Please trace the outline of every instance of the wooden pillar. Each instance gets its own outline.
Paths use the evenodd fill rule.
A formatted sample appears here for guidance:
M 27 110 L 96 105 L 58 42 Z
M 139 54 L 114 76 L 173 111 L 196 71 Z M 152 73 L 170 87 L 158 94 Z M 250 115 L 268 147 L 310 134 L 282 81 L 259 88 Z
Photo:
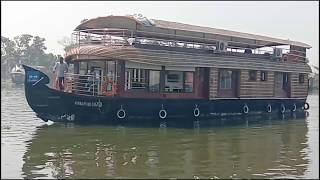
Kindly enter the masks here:
M 203 75 L 203 97 L 207 99 L 209 99 L 209 87 L 210 73 L 210 69 L 209 67 L 205 67 L 204 70 L 202 77 Z
M 201 68 L 197 67 L 195 69 L 194 77 L 195 75 L 194 79 L 195 83 L 194 81 L 194 92 L 195 96 L 199 97 L 199 95 L 200 97 L 202 93 L 201 92 L 202 88 L 201 77 Z
M 162 68 L 160 72 L 160 93 L 164 92 L 165 86 L 165 66 L 162 66 Z
M 117 70 L 116 69 L 117 73 L 116 76 L 117 78 L 117 93 L 122 94 L 124 92 L 125 86 L 125 61 L 121 60 L 117 60 L 117 68 L 116 66 Z
M 80 67 L 80 63 L 78 62 L 74 62 L 74 72 L 75 74 L 79 74 Z
M 107 76 L 107 61 L 102 61 L 104 62 L 103 69 L 103 75 L 106 76 Z

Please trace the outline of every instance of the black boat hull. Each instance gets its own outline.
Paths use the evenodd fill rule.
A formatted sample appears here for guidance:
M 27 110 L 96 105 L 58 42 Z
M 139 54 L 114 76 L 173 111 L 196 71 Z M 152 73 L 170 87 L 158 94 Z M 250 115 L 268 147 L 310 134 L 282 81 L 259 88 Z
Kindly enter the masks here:
M 290 112 L 304 112 L 306 99 L 293 99 L 289 98 L 277 99 L 276 98 L 270 99 L 217 99 L 213 100 L 197 99 L 144 99 L 117 97 L 79 95 L 71 93 L 64 92 L 49 88 L 46 84 L 49 82 L 49 78 L 43 73 L 28 66 L 24 66 L 26 72 L 25 83 L 25 93 L 28 104 L 38 116 L 45 121 L 66 122 L 93 123 L 105 123 L 121 121 L 141 121 L 139 120 L 152 121 L 177 120 L 175 121 L 190 119 L 204 119 L 225 116 L 259 114 L 284 114 Z M 269 108 L 268 105 L 271 105 L 271 113 Z

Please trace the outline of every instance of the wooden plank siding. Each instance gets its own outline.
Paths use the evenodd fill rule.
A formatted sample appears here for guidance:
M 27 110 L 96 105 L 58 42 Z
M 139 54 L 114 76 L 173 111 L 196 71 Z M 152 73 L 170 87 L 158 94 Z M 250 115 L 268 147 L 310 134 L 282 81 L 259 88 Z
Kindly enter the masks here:
M 262 71 L 257 71 L 257 80 L 255 81 L 250 81 L 249 78 L 249 71 L 247 70 L 241 70 L 240 85 L 240 91 L 239 96 L 243 98 L 266 97 L 273 97 L 274 95 L 274 72 L 267 71 L 267 80 L 265 81 L 261 81 L 261 76 L 260 78 L 261 72 Z
M 209 99 L 213 99 L 217 97 L 218 93 L 218 68 L 210 68 L 209 79 Z
M 307 97 L 308 93 L 308 79 L 307 74 L 304 74 L 304 81 L 303 83 L 299 83 L 299 73 L 291 73 L 291 97 L 303 97 L 303 98 Z
M 310 67 L 305 63 L 289 63 L 274 61 L 267 59 L 222 55 L 206 52 L 208 53 L 196 53 L 182 52 L 163 50 L 156 50 L 133 48 L 117 48 L 90 46 L 75 48 L 71 50 L 67 53 L 66 60 L 72 59 L 77 60 L 76 56 L 82 54 L 99 56 L 105 59 L 115 59 L 128 60 L 133 62 L 149 64 L 163 66 L 192 67 L 209 67 L 222 68 L 235 69 L 248 70 L 252 69 L 257 70 L 271 71 L 286 72 L 300 72 L 307 73 L 311 72 Z
M 80 60 L 78 57 L 80 55 L 97 56 L 104 60 L 108 59 L 128 61 L 138 63 L 155 66 L 185 67 L 194 68 L 206 67 L 210 68 L 209 77 L 209 86 L 208 91 L 209 99 L 213 99 L 218 97 L 219 69 L 226 68 L 236 70 L 240 70 L 238 98 L 246 98 L 275 97 L 274 89 L 275 85 L 275 72 L 289 72 L 291 81 L 290 86 L 290 92 L 289 97 L 306 97 L 308 92 L 308 84 L 307 73 L 311 73 L 311 69 L 307 63 L 297 62 L 281 62 L 258 58 L 240 57 L 209 53 L 199 53 L 181 52 L 165 50 L 154 50 L 128 47 L 124 48 L 120 47 L 115 48 L 102 46 L 83 46 L 78 48 L 74 48 L 67 53 L 67 59 L 76 62 Z M 249 81 L 249 70 L 257 70 L 257 81 Z M 261 71 L 267 71 L 267 81 L 261 81 L 260 75 Z M 305 73 L 304 83 L 299 83 L 299 73 Z M 203 95 L 205 93 L 199 93 Z

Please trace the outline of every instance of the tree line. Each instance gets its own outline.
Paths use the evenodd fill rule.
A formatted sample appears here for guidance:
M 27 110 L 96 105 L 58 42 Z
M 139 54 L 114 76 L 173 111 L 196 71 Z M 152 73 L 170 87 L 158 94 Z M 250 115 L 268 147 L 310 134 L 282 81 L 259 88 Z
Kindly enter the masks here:
M 58 60 L 59 56 L 51 53 L 47 53 L 44 51 L 48 48 L 45 45 L 45 39 L 39 36 L 35 36 L 27 34 L 21 34 L 23 35 L 17 36 L 12 39 L 2 36 L 1 37 L 1 78 L 5 78 L 9 77 L 9 72 L 14 66 L 20 62 L 27 65 L 34 66 L 44 66 L 48 68 L 52 68 L 57 60 Z

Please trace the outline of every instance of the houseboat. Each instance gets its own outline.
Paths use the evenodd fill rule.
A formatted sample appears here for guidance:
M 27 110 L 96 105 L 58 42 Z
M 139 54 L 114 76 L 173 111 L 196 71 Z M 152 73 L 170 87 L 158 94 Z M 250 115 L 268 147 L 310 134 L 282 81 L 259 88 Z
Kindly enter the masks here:
M 64 91 L 48 87 L 49 77 L 43 73 L 28 66 L 24 66 L 26 73 L 25 83 L 26 99 L 30 106 L 42 120 L 81 122 L 101 122 L 143 120 L 151 121 L 162 120 L 210 118 L 228 115 L 246 115 L 258 113 L 275 113 L 282 114 L 296 112 L 303 112 L 308 109 L 309 105 L 306 101 L 308 93 L 308 75 L 311 71 L 305 51 L 312 47 L 306 43 L 226 30 L 146 18 L 141 15 L 129 15 L 127 16 L 112 16 L 100 17 L 84 21 L 76 27 L 72 35 L 74 45 L 65 55 L 65 60 L 69 65 L 69 71 L 65 75 L 65 85 Z

